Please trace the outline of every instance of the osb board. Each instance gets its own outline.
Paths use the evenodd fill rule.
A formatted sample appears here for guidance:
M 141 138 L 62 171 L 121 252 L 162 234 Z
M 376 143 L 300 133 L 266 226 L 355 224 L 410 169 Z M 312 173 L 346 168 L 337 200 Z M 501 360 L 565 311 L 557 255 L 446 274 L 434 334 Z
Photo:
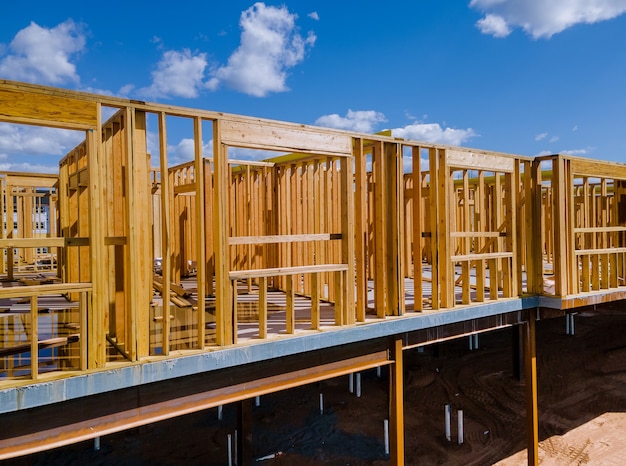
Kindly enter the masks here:
M 51 126 L 64 128 L 83 129 L 95 128 L 97 124 L 97 103 L 53 95 L 48 93 L 31 92 L 19 90 L 4 89 L 0 88 L 0 121 L 16 123 L 22 123 Z

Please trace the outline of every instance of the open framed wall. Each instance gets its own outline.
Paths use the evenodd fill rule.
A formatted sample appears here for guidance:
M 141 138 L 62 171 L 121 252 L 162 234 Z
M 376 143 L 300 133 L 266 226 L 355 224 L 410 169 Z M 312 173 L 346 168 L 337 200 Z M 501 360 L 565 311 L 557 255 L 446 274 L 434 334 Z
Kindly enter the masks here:
M 5 228 L 0 244 L 6 250 L 53 249 L 57 257 L 56 284 L 24 283 L 0 290 L 0 299 L 29 301 L 29 336 L 3 343 L 6 354 L 26 345 L 32 357 L 23 364 L 38 368 L 39 347 L 51 343 L 37 332 L 38 307 L 43 297 L 60 296 L 78 309 L 72 320 L 75 370 L 90 370 L 193 351 L 209 351 L 254 340 L 366 324 L 384 319 L 542 295 L 569 301 L 563 307 L 592 302 L 585 295 L 603 293 L 603 299 L 618 299 L 625 290 L 626 170 L 622 164 L 599 163 L 561 155 L 533 158 L 398 139 L 389 134 L 368 135 L 192 109 L 178 108 L 0 80 L 1 121 L 72 129 L 84 133 L 84 140 L 60 160 L 58 178 L 1 176 L 4 205 L 18 205 L 18 231 Z M 56 221 L 45 237 L 35 235 L 27 213 L 37 209 L 46 195 Z M 191 155 L 182 162 L 173 152 L 171 127 L 185 126 Z M 15 261 L 3 258 L 0 264 L 7 275 Z M 29 369 L 31 378 L 38 378 L 39 368 Z M 280 320 L 275 307 L 273 299 L 280 299 Z

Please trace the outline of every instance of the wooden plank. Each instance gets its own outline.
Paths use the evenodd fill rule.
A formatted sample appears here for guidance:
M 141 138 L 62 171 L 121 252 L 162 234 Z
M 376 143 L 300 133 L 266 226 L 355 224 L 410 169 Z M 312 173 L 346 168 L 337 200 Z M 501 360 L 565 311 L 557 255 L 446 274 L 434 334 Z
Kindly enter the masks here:
M 389 229 L 387 254 L 388 272 L 387 276 L 388 282 L 388 305 L 392 315 L 399 316 L 404 315 L 405 309 L 404 277 L 406 276 L 405 269 L 403 247 L 404 247 L 403 238 L 405 234 L 402 223 L 404 203 L 402 151 L 402 146 L 398 143 L 385 143 L 385 155 L 388 161 L 387 197 L 388 203 L 388 212 L 392 215 L 387 224 Z
M 320 301 L 320 292 L 319 279 L 320 275 L 317 273 L 313 273 L 311 276 L 311 319 L 312 323 L 311 325 L 312 329 L 316 330 L 320 330 L 320 320 L 321 316 Z
M 305 234 L 271 235 L 253 236 L 232 236 L 228 238 L 229 245 L 250 245 L 259 244 L 282 243 L 311 242 L 316 241 L 338 240 L 342 239 L 342 233 L 336 234 L 325 233 L 311 234 L 307 233 Z
M 228 272 L 230 280 L 264 277 L 283 276 L 301 274 L 314 273 L 329 272 L 348 271 L 348 264 L 317 264 L 315 265 L 302 266 L 282 267 L 247 270 L 240 270 Z
M 268 317 L 267 294 L 267 277 L 259 277 L 259 337 L 263 339 L 267 338 L 267 321 Z
M 521 290 L 521 277 L 518 278 L 518 257 L 519 253 L 517 246 L 518 228 L 517 230 L 519 211 L 518 199 L 519 193 L 519 185 L 521 176 L 519 162 L 516 159 L 514 172 L 505 175 L 505 189 L 507 193 L 507 202 L 505 208 L 506 227 L 507 235 L 504 240 L 506 250 L 512 252 L 511 260 L 504 260 L 506 265 L 504 274 L 508 275 L 510 281 L 505 288 L 509 292 L 504 297 L 518 296 L 518 284 Z
M 286 277 L 286 333 L 291 334 L 295 333 L 295 296 L 294 279 L 294 275 L 288 274 Z M 295 275 L 299 279 L 300 275 Z
M 41 188 L 52 188 L 56 186 L 58 182 L 58 175 L 50 174 L 44 174 L 9 172 L 4 172 L 6 183 L 13 186 Z
M 512 157 L 482 153 L 472 151 L 453 149 L 446 149 L 446 164 L 452 168 L 465 168 L 475 170 L 482 170 L 504 172 L 513 172 L 514 168 L 515 159 Z
M 94 129 L 99 126 L 99 120 L 96 102 L 92 102 L 54 95 L 46 92 L 29 92 L 25 90 L 8 89 L 0 87 L 0 121 L 12 123 L 21 123 L 41 125 L 58 128 L 81 129 Z
M 528 465 L 532 465 L 536 466 L 539 464 L 538 445 L 539 440 L 538 425 L 538 413 L 536 353 L 536 309 L 530 309 L 528 320 L 523 326 L 524 336 L 524 355 L 525 377 L 526 431 L 527 443 Z
M 158 115 L 159 149 L 160 157 L 160 171 L 161 175 L 160 184 L 161 234 L 161 270 L 163 287 L 161 291 L 163 299 L 163 315 L 165 316 L 169 310 L 169 304 L 166 306 L 170 299 L 171 275 L 171 220 L 172 216 L 170 199 L 171 193 L 171 179 L 168 175 L 168 155 L 166 115 L 161 111 Z M 162 351 L 165 356 L 169 355 L 170 349 L 170 336 L 171 324 L 170 319 L 163 319 L 162 342 Z
M 431 271 L 431 293 L 432 310 L 439 310 L 441 303 L 439 285 L 440 276 L 439 257 L 437 253 L 439 240 L 439 220 L 438 218 L 439 214 L 438 205 L 440 195 L 439 188 L 438 171 L 439 163 L 438 150 L 434 148 L 429 148 L 429 170 L 430 182 L 429 195 L 429 214 L 428 225 L 430 229 Z
M 87 340 L 88 336 L 87 332 L 88 330 L 88 316 L 92 302 L 92 295 L 90 291 L 84 291 L 79 294 L 79 334 L 80 348 L 79 352 L 80 356 L 80 370 L 85 372 L 88 368 L 88 344 Z
M 483 230 L 487 227 L 486 214 L 486 198 L 484 172 L 480 171 L 478 175 L 478 184 L 475 193 L 474 203 L 475 211 L 475 230 L 481 233 L 485 233 Z M 475 261 L 476 275 L 476 301 L 481 302 L 485 301 L 485 261 L 482 259 Z M 476 236 L 476 251 L 482 251 L 485 243 L 484 236 Z
M 353 186 L 354 182 L 354 162 L 353 158 L 345 158 L 341 160 L 340 184 L 341 182 L 340 194 L 341 198 L 340 207 L 342 240 L 341 241 L 341 262 L 347 265 L 346 273 L 342 275 L 342 302 L 345 319 L 343 324 L 348 325 L 354 324 L 356 320 L 355 307 L 355 284 L 354 280 L 355 274 L 355 240 L 354 229 L 355 213 L 354 190 Z
M 55 238 L 47 238 L 42 237 L 38 238 L 10 238 L 0 239 L 0 248 L 32 248 L 49 247 L 47 248 L 56 247 L 65 247 L 67 242 L 68 238 L 59 237 Z
M 566 205 L 566 198 L 565 187 L 566 179 L 565 160 L 559 157 L 553 160 L 553 187 L 554 195 L 552 209 L 554 216 L 554 250 L 555 258 L 554 262 L 555 292 L 556 296 L 567 296 L 567 277 L 568 273 L 567 262 L 567 235 L 565 211 L 562 207 Z
M 497 252 L 495 253 L 475 253 L 463 255 L 454 255 L 450 256 L 451 262 L 458 262 L 480 260 L 495 259 L 499 259 L 512 258 L 514 254 L 513 252 Z
M 228 345 L 232 343 L 232 330 L 233 314 L 230 295 L 229 270 L 228 225 L 227 221 L 229 209 L 229 200 L 228 196 L 230 180 L 227 159 L 227 148 L 221 141 L 221 120 L 215 120 L 213 124 L 214 168 L 213 228 L 215 263 L 216 324 L 217 328 L 216 335 L 216 344 L 221 345 Z
M 206 262 L 207 264 L 205 237 L 205 212 L 204 208 L 205 200 L 204 171 L 205 165 L 203 159 L 203 146 L 202 119 L 197 116 L 194 120 L 194 164 L 196 188 L 195 197 L 196 254 L 197 268 L 196 272 L 197 286 L 197 344 L 200 349 L 205 348 L 206 326 L 206 314 L 205 310 L 206 306 Z M 236 315 L 236 307 L 234 312 Z
M 469 205 L 470 201 L 469 188 L 469 175 L 468 170 L 463 170 L 462 210 L 462 230 L 465 232 L 470 232 L 470 209 Z M 470 293 L 470 262 L 464 261 L 461 265 L 462 270 L 461 274 L 462 284 L 462 304 L 469 304 L 471 296 Z M 462 244 L 462 250 L 464 254 L 470 254 L 470 237 L 464 236 Z
M 105 274 L 106 270 L 102 266 L 104 255 L 104 236 L 105 232 L 101 210 L 105 206 L 103 177 L 104 153 L 100 120 L 101 110 L 100 104 L 97 104 L 96 112 L 97 116 L 97 129 L 86 132 L 85 156 L 85 162 L 88 166 L 89 174 L 89 188 L 88 193 L 78 194 L 78 211 L 79 231 L 67 236 L 81 236 L 90 238 L 90 246 L 88 252 L 83 248 L 79 248 L 79 255 L 78 260 L 80 269 L 77 281 L 93 281 L 91 314 L 87 322 L 88 326 L 87 342 L 88 346 L 88 368 L 92 369 L 106 366 L 106 347 L 105 310 L 108 304 L 106 300 L 107 287 Z M 85 267 L 82 263 L 83 259 L 88 263 Z
M 338 133 L 331 130 L 313 129 L 302 126 L 297 128 L 268 121 L 250 121 L 221 119 L 221 139 L 223 144 L 234 146 L 295 152 L 302 152 L 329 155 L 352 155 L 352 140 L 351 136 Z
M 390 407 L 389 411 L 390 417 L 390 464 L 393 466 L 400 466 L 404 465 L 405 456 L 404 447 L 404 384 L 403 343 L 401 338 L 396 338 L 390 341 L 389 349 L 390 359 L 394 362 L 389 369 L 389 399 Z
M 574 175 L 582 175 L 592 177 L 618 179 L 626 180 L 626 165 L 622 163 L 617 163 L 599 160 L 591 160 L 576 158 L 568 158 L 570 164 L 571 170 Z
M 31 380 L 38 380 L 39 364 L 39 348 L 38 309 L 38 300 L 37 296 L 30 296 L 30 301 L 31 335 L 30 333 L 31 345 L 30 349 L 31 375 Z
M 452 229 L 450 220 L 451 216 L 451 208 L 452 196 L 454 192 L 454 187 L 452 182 L 450 169 L 447 164 L 447 150 L 438 150 L 438 167 L 436 183 L 437 183 L 438 196 L 436 208 L 437 212 L 437 231 L 438 243 L 433 251 L 437 251 L 439 272 L 440 302 L 442 308 L 450 308 L 454 306 L 454 272 L 452 268 L 450 242 L 448 236 Z M 433 282 L 436 280 L 433 275 Z
M 584 227 L 574 228 L 574 233 L 605 233 L 614 232 L 612 233 L 626 232 L 626 227 L 622 226 L 598 226 L 594 227 Z
M 387 299 L 388 291 L 387 274 L 388 270 L 387 265 L 387 235 L 386 231 L 387 213 L 387 193 L 386 164 L 384 151 L 382 142 L 375 142 L 373 147 L 372 162 L 372 167 L 374 179 L 374 217 L 373 221 L 374 237 L 374 260 L 375 268 L 373 272 L 374 282 L 374 295 L 375 309 L 378 317 L 383 318 L 387 315 L 388 309 L 388 303 Z
M 422 249 L 422 233 L 424 229 L 425 214 L 422 207 L 422 189 L 421 166 L 421 146 L 416 146 L 412 148 L 412 180 L 413 184 L 412 207 L 413 222 L 412 226 L 413 260 L 414 311 L 423 311 L 423 278 Z M 408 236 L 409 231 L 405 232 Z

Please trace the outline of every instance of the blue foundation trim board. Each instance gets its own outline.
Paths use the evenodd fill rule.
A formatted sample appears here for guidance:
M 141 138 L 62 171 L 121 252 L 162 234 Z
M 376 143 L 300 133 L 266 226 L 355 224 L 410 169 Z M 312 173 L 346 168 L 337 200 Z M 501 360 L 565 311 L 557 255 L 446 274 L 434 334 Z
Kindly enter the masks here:
M 12 412 L 120 389 L 124 389 L 154 382 L 172 379 L 301 353 L 416 331 L 465 321 L 515 312 L 540 306 L 539 297 L 525 297 L 436 311 L 426 311 L 362 323 L 349 327 L 328 328 L 321 331 L 304 332 L 270 340 L 249 341 L 244 344 L 180 356 L 160 357 L 156 359 L 74 375 L 49 381 L 39 381 L 29 385 L 0 390 L 0 414 Z

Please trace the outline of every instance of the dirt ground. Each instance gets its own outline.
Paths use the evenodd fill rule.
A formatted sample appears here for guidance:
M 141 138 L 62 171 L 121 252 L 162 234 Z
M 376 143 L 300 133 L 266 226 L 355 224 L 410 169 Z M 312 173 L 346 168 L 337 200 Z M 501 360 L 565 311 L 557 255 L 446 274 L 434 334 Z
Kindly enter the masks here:
M 480 335 L 479 350 L 470 351 L 467 337 L 427 348 L 422 352 L 415 350 L 405 351 L 405 450 L 407 465 L 526 465 L 524 384 L 512 376 L 511 329 Z M 575 319 L 576 336 L 565 335 L 565 318 L 538 321 L 537 325 L 540 461 L 543 465 L 626 464 L 626 371 L 626 303 L 617 303 L 598 312 L 591 310 L 580 311 Z M 254 454 L 258 465 L 388 465 L 389 461 L 384 450 L 384 425 L 388 403 L 386 370 L 380 376 L 373 370 L 362 374 L 361 398 L 348 391 L 348 376 L 263 397 L 253 409 Z M 236 413 L 234 406 L 225 406 L 221 422 L 215 409 L 101 438 L 100 451 L 94 451 L 93 441 L 8 461 L 6 465 L 179 465 L 227 465 L 227 434 L 234 435 Z M 451 404 L 452 422 L 452 440 L 447 442 L 444 432 L 444 407 Z M 457 443 L 457 412 L 461 408 L 464 413 L 464 444 Z M 319 393 L 324 395 L 324 414 L 319 411 Z

